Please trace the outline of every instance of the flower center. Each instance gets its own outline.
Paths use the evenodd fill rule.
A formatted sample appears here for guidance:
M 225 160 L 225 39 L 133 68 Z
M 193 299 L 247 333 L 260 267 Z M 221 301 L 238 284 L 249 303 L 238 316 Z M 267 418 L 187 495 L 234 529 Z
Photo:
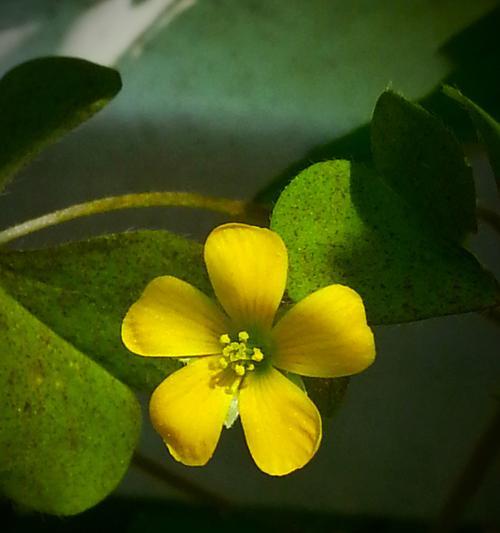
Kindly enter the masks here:
M 238 340 L 231 339 L 230 334 L 222 334 L 219 340 L 223 346 L 222 355 L 219 360 L 220 369 L 231 369 L 236 375 L 237 379 L 231 388 L 238 387 L 242 379 L 246 373 L 255 370 L 257 364 L 264 360 L 264 355 L 260 348 L 252 346 L 249 342 L 249 333 L 241 330 L 238 334 Z

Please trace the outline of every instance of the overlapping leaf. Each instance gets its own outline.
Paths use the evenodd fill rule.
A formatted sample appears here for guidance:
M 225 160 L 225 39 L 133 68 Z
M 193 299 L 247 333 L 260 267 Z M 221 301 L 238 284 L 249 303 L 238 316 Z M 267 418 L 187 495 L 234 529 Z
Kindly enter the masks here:
M 280 233 L 288 247 L 290 260 L 288 290 L 291 299 L 298 300 L 315 290 L 332 283 L 346 284 L 359 292 L 365 301 L 369 320 L 374 324 L 396 323 L 481 309 L 494 305 L 497 300 L 497 288 L 495 282 L 470 253 L 452 242 L 444 240 L 436 233 L 432 224 L 426 225 L 419 214 L 403 200 L 373 171 L 361 165 L 339 160 L 317 164 L 304 171 L 284 190 L 273 211 L 271 228 Z
M 126 350 L 121 342 L 121 323 L 128 308 L 139 296 L 149 281 L 155 277 L 168 274 L 179 277 L 208 292 L 210 288 L 202 260 L 202 247 L 197 243 L 164 231 L 141 231 L 96 238 L 88 241 L 67 244 L 50 249 L 20 252 L 6 251 L 0 254 L 0 281 L 12 296 L 59 335 L 103 366 L 117 378 L 138 389 L 150 391 L 168 374 L 178 367 L 175 360 L 137 357 Z

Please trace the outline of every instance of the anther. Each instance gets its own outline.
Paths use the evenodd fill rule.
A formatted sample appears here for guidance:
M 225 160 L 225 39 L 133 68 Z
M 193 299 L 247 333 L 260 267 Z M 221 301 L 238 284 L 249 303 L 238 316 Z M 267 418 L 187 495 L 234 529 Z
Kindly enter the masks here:
M 247 342 L 249 339 L 249 334 L 245 331 L 240 331 L 238 334 L 238 338 L 240 342 Z
M 263 360 L 264 358 L 264 356 L 262 352 L 259 348 L 254 348 L 253 351 L 253 355 L 252 353 L 251 359 L 257 362 L 259 362 Z
M 227 333 L 220 336 L 219 339 L 222 345 L 222 354 L 217 360 L 218 368 L 224 370 L 231 370 L 235 381 L 227 388 L 227 392 L 234 394 L 247 373 L 256 369 L 256 364 L 265 359 L 261 349 L 248 344 L 250 337 L 247 331 L 242 330 L 238 332 L 237 336 L 238 342 Z
M 238 364 L 233 367 L 235 372 L 238 376 L 243 376 L 245 373 L 245 366 L 241 364 Z

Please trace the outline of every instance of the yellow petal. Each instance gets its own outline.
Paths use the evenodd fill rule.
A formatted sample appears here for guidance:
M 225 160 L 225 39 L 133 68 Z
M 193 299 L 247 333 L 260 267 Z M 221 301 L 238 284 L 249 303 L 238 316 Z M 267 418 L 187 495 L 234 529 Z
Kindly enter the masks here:
M 215 303 L 200 291 L 188 283 L 171 276 L 157 277 L 149 283 L 139 300 L 131 306 L 122 324 L 122 339 L 126 347 L 136 354 L 150 356 L 187 356 L 206 355 L 220 353 L 221 349 L 219 338 L 227 329 L 226 319 Z
M 155 390 L 150 400 L 150 415 L 153 426 L 163 439 L 173 457 L 178 461 L 190 466 L 201 466 L 207 463 L 214 453 L 232 398 L 226 391 L 224 386 L 216 385 L 217 375 L 221 373 L 217 356 L 199 358 L 167 377 Z
M 273 331 L 275 346 L 272 363 L 279 368 L 302 375 L 314 377 L 336 377 L 349 375 L 362 371 L 373 362 L 375 355 L 375 347 L 373 335 L 367 323 L 362 299 L 353 289 L 340 285 L 332 285 L 312 293 L 289 310 L 276 325 Z
M 209 236 L 205 245 L 205 261 L 212 284 L 218 299 L 228 314 L 235 322 L 237 327 L 249 328 L 253 325 L 270 328 L 285 289 L 287 269 L 287 253 L 285 245 L 278 234 L 267 229 L 241 224 L 226 224 L 215 229 Z
M 271 367 L 261 372 L 253 372 L 246 377 L 240 390 L 239 399 L 240 416 L 249 450 L 258 467 L 267 474 L 281 476 L 300 468 L 310 461 L 318 449 L 322 436 L 321 418 L 315 406 L 303 391 L 275 369 Z

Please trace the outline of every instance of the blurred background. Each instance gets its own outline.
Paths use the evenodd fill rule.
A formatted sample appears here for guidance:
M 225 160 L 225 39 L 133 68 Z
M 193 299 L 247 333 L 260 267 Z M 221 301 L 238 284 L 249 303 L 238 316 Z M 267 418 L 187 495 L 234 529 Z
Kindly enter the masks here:
M 455 85 L 494 116 L 500 118 L 499 49 L 500 7 L 492 0 L 138 0 L 3 0 L 0 4 L 0 75 L 23 60 L 45 55 L 73 55 L 119 69 L 124 89 L 104 111 L 45 151 L 17 176 L 0 198 L 0 224 L 2 228 L 72 204 L 109 195 L 158 190 L 184 190 L 249 200 L 297 161 L 314 158 L 313 148 L 346 140 L 343 156 L 363 153 L 363 133 L 378 95 L 389 86 L 414 100 L 426 99 L 437 109 L 442 104 L 434 92 L 444 80 Z M 478 438 L 497 408 L 500 370 L 498 326 L 476 313 L 375 329 L 379 355 L 375 366 L 351 381 L 345 404 L 332 420 L 326 420 L 323 445 L 310 466 L 281 480 L 264 476 L 252 463 L 239 426 L 224 432 L 217 452 L 208 467 L 192 470 L 175 463 L 145 420 L 141 450 L 173 471 L 240 504 L 353 515 L 431 520 L 437 513 Z M 210 229 L 224 220 L 221 215 L 177 209 L 155 208 L 108 214 L 73 222 L 18 240 L 15 246 L 29 248 L 136 228 L 165 228 L 202 241 Z M 468 509 L 465 519 L 488 524 L 500 522 L 500 461 L 498 457 Z M 114 495 L 182 500 L 183 495 L 133 467 Z M 500 275 L 500 247 L 491 229 L 481 224 L 479 234 L 470 239 L 470 247 L 491 270 Z M 470 160 L 478 171 L 477 189 L 481 204 L 497 210 L 498 202 L 491 170 L 480 154 L 469 145 Z

